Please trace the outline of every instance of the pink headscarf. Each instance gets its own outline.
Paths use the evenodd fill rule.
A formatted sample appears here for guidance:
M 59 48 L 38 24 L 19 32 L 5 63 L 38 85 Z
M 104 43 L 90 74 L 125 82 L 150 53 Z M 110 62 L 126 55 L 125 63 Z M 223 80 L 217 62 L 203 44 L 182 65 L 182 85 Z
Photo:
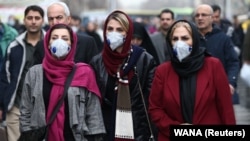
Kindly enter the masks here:
M 42 63 L 43 68 L 45 72 L 46 77 L 53 85 L 50 94 L 48 109 L 46 116 L 47 123 L 53 112 L 54 107 L 55 107 L 63 94 L 64 88 L 64 84 L 66 80 L 68 75 L 71 71 L 75 64 L 74 61 L 74 57 L 76 49 L 77 37 L 72 31 L 70 27 L 64 24 L 56 24 L 48 30 L 45 36 L 44 42 L 44 46 L 45 56 Z M 71 38 L 71 49 L 69 53 L 64 60 L 56 60 L 50 52 L 49 47 L 49 43 L 51 34 L 54 29 L 66 29 L 70 32 Z M 70 86 L 83 87 L 87 89 L 91 92 L 95 94 L 101 99 L 101 95 L 98 87 L 95 80 L 95 75 L 92 69 L 88 64 L 82 63 L 77 63 L 76 66 L 77 68 Z M 63 103 L 49 129 L 48 140 L 51 141 L 64 141 L 64 134 L 63 136 L 65 118 L 64 103 Z

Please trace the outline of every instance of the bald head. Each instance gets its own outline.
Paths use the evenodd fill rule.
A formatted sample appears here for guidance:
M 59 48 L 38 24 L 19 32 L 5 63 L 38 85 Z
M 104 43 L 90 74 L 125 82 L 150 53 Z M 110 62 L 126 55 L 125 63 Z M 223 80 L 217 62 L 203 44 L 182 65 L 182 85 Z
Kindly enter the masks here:
M 202 34 L 206 34 L 208 32 L 212 31 L 213 15 L 213 10 L 211 6 L 206 4 L 204 4 L 197 6 L 197 8 L 195 10 L 195 22 L 199 30 Z
M 47 11 L 49 11 L 54 8 L 59 8 L 63 9 L 64 12 L 66 16 L 70 16 L 70 12 L 69 7 L 65 4 L 67 3 L 61 2 L 54 2 L 50 4 L 47 9 L 49 10 Z
M 213 10 L 211 6 L 207 4 L 202 4 L 198 6 L 197 5 L 195 12 L 196 14 L 197 12 L 197 11 L 201 9 L 206 11 L 210 14 L 213 14 Z

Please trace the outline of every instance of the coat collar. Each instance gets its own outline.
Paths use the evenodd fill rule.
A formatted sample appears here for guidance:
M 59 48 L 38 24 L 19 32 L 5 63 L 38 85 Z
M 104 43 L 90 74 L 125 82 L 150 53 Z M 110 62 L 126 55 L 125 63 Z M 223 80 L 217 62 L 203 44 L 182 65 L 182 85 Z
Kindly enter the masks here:
M 197 84 L 199 85 L 196 89 L 195 107 L 195 110 L 199 105 L 202 97 L 203 98 L 207 98 L 208 96 L 203 95 L 203 94 L 207 87 L 208 83 L 207 74 L 209 74 L 209 73 L 206 69 L 202 69 L 198 72 L 197 77 Z M 167 81 L 167 86 L 169 87 L 171 94 L 173 97 L 176 103 L 180 106 L 180 97 L 179 92 L 180 94 L 179 83 L 179 78 L 178 76 L 173 69 L 174 68 L 171 68 L 170 73 L 169 80 L 174 80 L 172 81 Z

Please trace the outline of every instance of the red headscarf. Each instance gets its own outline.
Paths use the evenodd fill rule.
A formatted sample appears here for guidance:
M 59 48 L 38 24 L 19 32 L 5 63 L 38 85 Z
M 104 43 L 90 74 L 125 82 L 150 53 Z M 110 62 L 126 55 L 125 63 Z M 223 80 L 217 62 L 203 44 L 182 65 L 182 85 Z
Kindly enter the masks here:
M 71 71 L 75 65 L 74 61 L 74 57 L 76 49 L 77 37 L 72 31 L 70 27 L 66 25 L 62 24 L 56 24 L 48 30 L 45 36 L 44 42 L 44 46 L 45 56 L 42 63 L 43 68 L 45 72 L 46 78 L 53 84 L 52 89 L 50 93 L 50 99 L 46 116 L 47 123 L 53 112 L 54 107 L 55 107 L 62 96 L 64 88 L 64 84 L 66 80 L 68 75 Z M 56 60 L 50 52 L 49 47 L 49 43 L 51 34 L 54 29 L 66 29 L 70 32 L 71 38 L 71 49 L 69 53 L 64 60 Z M 100 98 L 101 98 L 100 92 L 95 80 L 95 75 L 91 67 L 84 63 L 77 63 L 76 66 L 77 68 L 70 86 L 83 87 L 87 89 L 95 94 Z M 58 113 L 55 119 L 51 125 L 49 132 L 49 137 L 48 135 L 49 140 L 58 141 L 64 141 L 63 131 L 64 127 L 64 122 L 65 118 L 64 107 L 65 105 L 63 104 Z
M 104 35 L 103 33 L 104 39 L 104 48 L 102 53 L 104 64 L 105 67 L 109 75 L 116 75 L 118 69 L 122 63 L 123 63 L 130 53 L 132 36 L 133 34 L 133 25 L 131 20 L 128 16 L 128 15 L 121 11 L 117 10 L 113 12 L 107 17 L 107 19 L 104 25 Z M 120 13 L 126 16 L 128 21 L 129 21 L 129 29 L 128 29 L 126 38 L 124 43 L 123 46 L 122 52 L 120 53 L 111 50 L 108 43 L 107 44 L 106 31 L 107 25 L 109 21 L 110 16 L 114 15 L 116 13 Z M 131 78 L 133 74 L 131 70 L 128 75 L 129 77 L 130 78 Z M 120 72 L 121 74 L 122 76 L 122 72 Z

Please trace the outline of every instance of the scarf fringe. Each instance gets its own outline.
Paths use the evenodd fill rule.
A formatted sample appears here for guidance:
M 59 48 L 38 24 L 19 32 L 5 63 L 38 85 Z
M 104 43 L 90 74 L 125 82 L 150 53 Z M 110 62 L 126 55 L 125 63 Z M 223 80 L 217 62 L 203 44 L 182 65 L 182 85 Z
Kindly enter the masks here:
M 124 139 L 128 139 L 133 140 L 134 138 L 133 121 L 132 117 L 132 113 L 131 111 L 127 111 L 125 112 L 122 110 L 117 109 L 116 112 L 116 120 L 115 137 L 117 138 Z
M 115 141 L 134 141 L 134 139 L 125 139 L 119 138 L 115 138 Z

